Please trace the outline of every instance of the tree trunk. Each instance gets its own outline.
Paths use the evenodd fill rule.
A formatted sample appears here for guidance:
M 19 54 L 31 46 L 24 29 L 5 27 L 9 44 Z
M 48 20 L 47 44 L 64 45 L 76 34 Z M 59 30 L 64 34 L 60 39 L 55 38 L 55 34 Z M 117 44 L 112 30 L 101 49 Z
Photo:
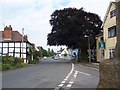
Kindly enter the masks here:
M 82 49 L 81 51 L 79 48 L 78 53 L 78 62 L 84 62 L 88 61 L 88 53 L 86 49 Z

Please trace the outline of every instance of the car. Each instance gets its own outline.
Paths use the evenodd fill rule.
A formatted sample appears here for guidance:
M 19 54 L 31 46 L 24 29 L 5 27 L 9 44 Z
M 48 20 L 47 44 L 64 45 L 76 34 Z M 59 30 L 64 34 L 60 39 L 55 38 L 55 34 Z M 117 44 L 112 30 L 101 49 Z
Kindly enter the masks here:
M 45 57 L 47 56 L 43 57 L 45 59 L 48 57 Z
M 58 56 L 54 56 L 54 59 L 57 60 L 60 58 Z

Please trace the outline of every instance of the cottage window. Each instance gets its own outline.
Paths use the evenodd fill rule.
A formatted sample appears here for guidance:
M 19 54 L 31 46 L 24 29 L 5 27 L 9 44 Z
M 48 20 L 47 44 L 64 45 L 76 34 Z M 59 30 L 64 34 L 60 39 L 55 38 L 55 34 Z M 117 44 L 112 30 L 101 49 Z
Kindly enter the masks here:
M 115 37 L 116 35 L 116 26 L 115 26 L 108 28 L 108 38 Z
M 113 58 L 114 52 L 115 49 L 109 49 L 109 57 L 110 59 Z
M 9 43 L 9 47 L 14 47 L 14 43 Z
M 116 17 L 116 11 L 114 10 L 113 9 L 110 13 L 110 18 L 114 17 L 115 15 Z
M 8 43 L 3 43 L 3 47 L 8 47 Z

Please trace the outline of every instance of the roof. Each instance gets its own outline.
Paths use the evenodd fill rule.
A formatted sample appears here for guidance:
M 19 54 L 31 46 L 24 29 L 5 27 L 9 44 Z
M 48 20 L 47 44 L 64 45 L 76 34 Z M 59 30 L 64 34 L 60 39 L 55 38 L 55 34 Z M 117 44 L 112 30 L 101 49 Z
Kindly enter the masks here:
M 112 4 L 116 5 L 117 2 L 110 2 L 107 10 L 103 21 L 102 28 L 104 24 L 108 15 L 110 8 Z
M 22 35 L 17 31 L 12 31 L 12 39 L 10 40 L 5 40 L 3 39 L 2 42 L 22 42 Z M 0 39 L 2 39 L 3 37 L 3 32 L 5 31 L 0 31 L 1 35 L 0 34 Z M 30 43 L 24 36 L 23 38 L 23 42 L 29 42 Z
M 95 36 L 98 37 L 103 36 L 103 32 L 102 32 L 99 34 Z

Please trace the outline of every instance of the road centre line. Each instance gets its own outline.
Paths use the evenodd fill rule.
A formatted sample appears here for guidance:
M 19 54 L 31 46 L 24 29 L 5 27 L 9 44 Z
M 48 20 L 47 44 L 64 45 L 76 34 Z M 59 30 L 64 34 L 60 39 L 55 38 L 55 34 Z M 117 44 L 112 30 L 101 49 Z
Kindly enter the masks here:
M 73 72 L 74 70 L 74 64 L 72 62 L 72 66 L 71 70 L 65 78 L 58 86 L 58 87 L 55 88 L 55 90 L 59 87 L 63 87 L 63 86 L 70 76 Z M 70 86 L 68 83 L 68 87 L 72 86 L 71 82 L 72 83 L 71 81 Z
M 61 87 L 65 84 L 59 84 L 58 87 Z
M 63 81 L 60 83 L 65 83 L 67 81 Z
M 65 87 L 69 87 L 69 89 L 72 85 L 73 84 L 69 84 Z

